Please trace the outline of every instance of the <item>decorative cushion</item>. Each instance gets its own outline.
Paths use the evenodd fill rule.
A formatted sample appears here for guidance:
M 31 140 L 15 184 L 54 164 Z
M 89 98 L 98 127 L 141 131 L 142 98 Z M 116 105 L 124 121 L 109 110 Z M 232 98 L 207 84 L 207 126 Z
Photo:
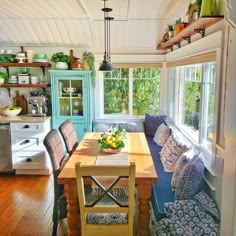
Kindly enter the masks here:
M 203 177 L 204 171 L 204 164 L 200 154 L 199 156 L 195 156 L 189 163 L 184 166 L 180 174 L 176 184 L 175 193 L 175 199 L 180 199 L 178 200 L 187 199 L 191 199 L 197 191 Z
M 92 224 L 127 224 L 128 220 L 127 214 L 121 213 L 88 213 L 86 217 L 87 223 Z
M 128 214 L 124 213 L 120 213 L 114 212 L 116 213 L 89 213 L 86 215 L 86 219 L 87 223 L 94 224 L 127 224 L 128 220 Z M 85 194 L 86 202 L 88 205 L 95 201 L 99 198 L 102 193 L 98 191 L 96 195 L 94 195 L 92 186 L 85 186 Z M 104 195 L 96 204 L 96 206 L 113 205 L 115 205 L 115 203 L 108 195 Z M 115 196 L 117 200 L 123 204 L 128 204 L 128 195 L 126 194 L 119 194 Z
M 131 123 L 120 123 L 119 122 L 118 127 L 120 130 L 124 129 L 128 132 L 142 132 L 144 131 L 143 122 L 135 122 Z
M 197 201 L 193 200 L 177 200 L 177 201 L 165 203 L 165 210 L 167 218 L 164 218 L 157 222 L 156 229 L 156 235 L 163 236 L 171 236 L 169 235 L 181 236 L 185 235 L 192 236 L 203 236 L 210 235 L 214 236 L 219 235 L 219 231 L 220 227 L 208 213 L 203 210 Z
M 165 144 L 162 149 L 160 153 L 160 158 L 162 162 L 164 169 L 164 171 L 169 172 L 173 172 L 176 162 L 178 159 L 182 154 L 183 153 L 188 150 L 187 146 L 186 145 L 179 142 L 173 134 L 174 133 L 171 133 Z
M 171 185 L 172 191 L 175 191 L 176 183 L 179 177 L 181 171 L 186 164 L 193 158 L 194 158 L 194 150 L 192 149 L 189 150 L 183 153 L 180 157 L 176 162 L 174 170 L 171 181 Z
M 171 128 L 170 128 L 163 123 L 158 127 L 154 136 L 153 141 L 159 145 L 160 146 L 164 146 L 164 145 L 166 142 L 171 132 Z
M 209 196 L 203 191 L 200 192 L 194 196 L 194 200 L 197 200 L 201 206 L 204 210 L 204 211 L 208 213 L 218 222 L 220 221 L 220 214 L 218 209 L 213 199 Z
M 162 123 L 166 121 L 167 117 L 166 115 L 157 115 L 145 114 L 145 123 L 144 121 L 145 134 L 148 136 L 154 136 L 157 129 Z

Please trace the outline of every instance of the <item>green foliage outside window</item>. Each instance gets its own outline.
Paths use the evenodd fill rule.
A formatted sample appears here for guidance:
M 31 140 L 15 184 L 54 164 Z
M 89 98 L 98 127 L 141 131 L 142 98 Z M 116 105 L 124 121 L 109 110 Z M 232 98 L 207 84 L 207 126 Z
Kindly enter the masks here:
M 185 118 L 184 122 L 186 125 L 193 126 L 197 131 L 199 128 L 199 117 L 200 99 L 201 83 L 199 82 L 185 81 L 184 84 L 184 111 L 185 113 L 184 120 Z
M 195 130 L 199 130 L 199 117 L 200 107 L 201 87 L 201 72 L 200 68 L 195 68 L 197 69 L 191 70 L 191 72 L 192 76 L 190 77 L 185 78 L 184 85 L 184 124 L 191 126 L 193 126 Z
M 160 68 L 118 68 L 111 72 L 104 72 L 104 114 L 130 114 L 129 107 L 130 99 L 129 101 L 129 96 L 133 96 L 132 104 L 133 111 L 131 115 L 142 116 L 146 113 L 159 113 L 160 109 Z M 131 77 L 129 79 L 130 71 L 132 70 Z M 129 82 L 131 79 L 132 83 Z

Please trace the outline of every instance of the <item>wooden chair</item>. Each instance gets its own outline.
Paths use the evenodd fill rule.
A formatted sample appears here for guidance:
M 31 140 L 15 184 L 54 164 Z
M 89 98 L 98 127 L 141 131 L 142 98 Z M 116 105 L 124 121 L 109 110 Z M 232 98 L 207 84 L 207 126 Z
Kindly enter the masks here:
M 55 129 L 52 129 L 45 137 L 43 142 L 46 148 L 50 158 L 52 166 L 54 179 L 54 197 L 53 218 L 53 230 L 52 235 L 55 236 L 57 235 L 57 228 L 59 220 L 67 217 L 67 201 L 65 196 L 64 195 L 64 185 L 62 185 L 57 183 L 57 177 L 61 171 L 61 170 L 67 161 L 69 157 L 69 156 L 65 154 L 64 148 L 60 137 L 58 133 Z
M 65 121 L 60 125 L 59 129 L 61 133 L 65 143 L 67 151 L 69 155 L 70 157 L 74 151 L 77 147 L 78 145 L 78 141 L 76 133 L 73 125 L 71 121 L 69 119 Z
M 134 236 L 134 200 L 135 178 L 135 164 L 130 162 L 130 165 L 92 165 L 94 166 L 82 165 L 77 162 L 75 166 L 76 172 L 76 178 L 80 210 L 81 228 L 81 236 L 122 236 Z M 115 195 L 112 190 L 115 186 L 122 178 L 128 178 L 128 181 L 122 181 L 127 183 L 128 194 L 121 194 Z M 93 194 L 90 190 L 91 186 L 91 182 L 97 186 L 101 190 L 101 194 Z M 108 186 L 104 186 L 102 180 L 107 178 L 112 178 L 112 184 Z M 90 180 L 90 186 L 88 184 Z

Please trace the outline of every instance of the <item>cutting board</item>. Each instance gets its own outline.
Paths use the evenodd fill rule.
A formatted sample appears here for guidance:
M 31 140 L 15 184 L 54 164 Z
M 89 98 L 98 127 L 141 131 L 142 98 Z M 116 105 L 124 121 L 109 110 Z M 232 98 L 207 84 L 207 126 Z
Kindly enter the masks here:
M 27 101 L 24 96 L 25 95 L 20 95 L 18 90 L 17 92 L 16 90 L 16 95 L 17 96 L 13 97 L 13 106 L 18 106 L 22 107 L 22 110 L 20 114 L 27 114 Z

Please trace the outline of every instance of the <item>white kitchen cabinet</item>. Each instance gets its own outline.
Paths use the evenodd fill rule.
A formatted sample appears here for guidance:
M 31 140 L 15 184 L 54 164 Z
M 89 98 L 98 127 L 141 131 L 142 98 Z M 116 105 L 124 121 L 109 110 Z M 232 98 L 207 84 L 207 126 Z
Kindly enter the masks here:
M 51 165 L 50 160 L 44 145 L 43 140 L 45 136 L 50 130 L 50 120 L 39 123 L 31 122 L 33 123 L 11 123 L 10 126 L 11 132 L 12 154 L 13 170 L 14 168 L 17 174 L 34 174 L 47 175 L 51 173 Z

